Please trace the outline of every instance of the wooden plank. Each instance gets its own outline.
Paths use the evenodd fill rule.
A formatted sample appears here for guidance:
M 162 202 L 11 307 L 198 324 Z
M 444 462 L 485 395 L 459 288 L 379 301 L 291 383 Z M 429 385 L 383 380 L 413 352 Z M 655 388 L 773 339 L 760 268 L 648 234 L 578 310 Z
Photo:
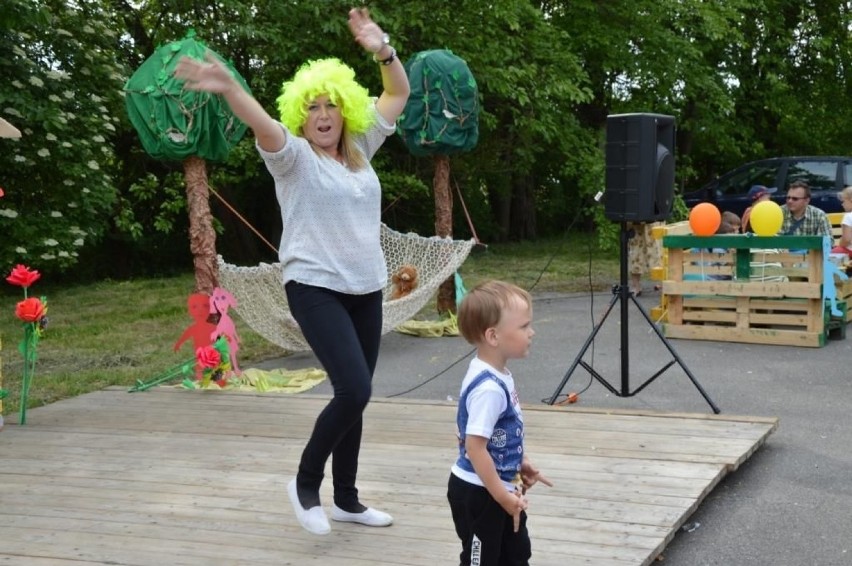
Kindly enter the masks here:
M 663 238 L 663 247 L 672 249 L 679 248 L 687 249 L 696 248 L 765 249 L 797 249 L 822 250 L 822 238 L 818 236 L 773 236 L 769 237 L 737 234 L 732 235 L 697 236 L 691 235 L 668 235 Z
M 665 280 L 663 284 L 663 292 L 668 295 L 703 295 L 712 296 L 716 295 L 781 298 L 821 299 L 821 284 L 806 282 L 768 282 L 712 281 L 685 281 Z
M 777 329 L 742 329 L 730 327 L 664 324 L 664 335 L 669 338 L 700 340 L 778 345 L 789 345 L 807 347 L 822 347 L 825 343 L 825 333 L 811 333 L 803 331 L 792 331 Z

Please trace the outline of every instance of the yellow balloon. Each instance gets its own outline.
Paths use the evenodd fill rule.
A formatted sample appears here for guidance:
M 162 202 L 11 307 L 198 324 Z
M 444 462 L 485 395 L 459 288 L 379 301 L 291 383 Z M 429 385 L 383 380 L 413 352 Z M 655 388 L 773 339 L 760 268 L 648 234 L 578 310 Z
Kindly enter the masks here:
M 753 207 L 749 221 L 752 229 L 755 234 L 762 236 L 772 236 L 777 235 L 780 230 L 783 223 L 783 212 L 781 208 L 777 203 L 768 200 L 760 202 Z

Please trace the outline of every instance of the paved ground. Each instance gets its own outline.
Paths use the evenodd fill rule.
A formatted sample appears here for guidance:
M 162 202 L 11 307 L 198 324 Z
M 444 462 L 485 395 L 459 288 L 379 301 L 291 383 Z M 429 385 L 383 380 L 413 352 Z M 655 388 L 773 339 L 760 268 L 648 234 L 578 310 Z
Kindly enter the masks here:
M 780 416 L 780 425 L 767 444 L 710 494 L 687 524 L 699 524 L 692 532 L 681 531 L 663 553 L 663 563 L 675 566 L 710 565 L 801 565 L 836 566 L 852 564 L 852 428 L 849 416 L 852 405 L 852 333 L 847 340 L 831 341 L 821 349 L 678 340 L 668 342 L 724 414 Z M 512 365 L 523 403 L 549 399 L 555 393 L 578 391 L 590 384 L 589 374 L 579 366 L 561 389 L 560 384 L 593 327 L 609 303 L 610 294 L 537 296 L 535 303 L 535 337 L 531 356 Z M 393 332 L 385 336 L 374 382 L 374 395 L 430 399 L 456 398 L 471 347 L 460 338 L 417 338 Z M 677 362 L 638 395 L 626 398 L 614 396 L 594 380 L 579 402 L 586 407 L 638 408 L 665 411 L 711 412 L 710 407 Z M 633 304 L 629 304 L 629 386 L 633 390 L 673 358 Z M 584 358 L 620 391 L 621 384 L 619 304 L 615 307 Z M 264 363 L 261 367 L 317 367 L 317 361 L 307 352 Z M 639 300 L 647 310 L 659 300 L 658 294 L 646 291 Z M 311 393 L 331 393 L 326 382 Z

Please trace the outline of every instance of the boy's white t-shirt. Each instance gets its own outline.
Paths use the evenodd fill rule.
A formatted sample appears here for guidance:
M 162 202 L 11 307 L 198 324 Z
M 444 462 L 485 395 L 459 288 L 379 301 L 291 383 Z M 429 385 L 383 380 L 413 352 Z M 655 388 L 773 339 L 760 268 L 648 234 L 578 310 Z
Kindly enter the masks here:
M 466 405 L 469 416 L 465 434 L 483 437 L 490 439 L 495 425 L 500 416 L 507 408 L 506 395 L 500 386 L 492 380 L 486 380 L 467 396 Z M 476 357 L 471 361 L 460 390 L 460 397 L 474 379 L 484 371 L 489 371 L 502 381 L 510 393 L 512 405 L 521 420 L 523 420 L 518 396 L 512 375 L 507 369 L 499 370 Z M 469 472 L 454 464 L 451 469 L 452 474 L 469 483 L 476 485 L 483 486 L 483 482 L 475 472 Z M 515 485 L 504 481 L 504 485 L 508 491 L 514 491 Z

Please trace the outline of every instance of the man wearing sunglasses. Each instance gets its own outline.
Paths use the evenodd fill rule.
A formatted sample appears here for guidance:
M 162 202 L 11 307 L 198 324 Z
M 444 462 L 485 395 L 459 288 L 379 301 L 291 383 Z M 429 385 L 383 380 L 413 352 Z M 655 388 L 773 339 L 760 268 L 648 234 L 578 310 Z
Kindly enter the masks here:
M 786 196 L 786 204 L 781 207 L 783 212 L 783 222 L 779 235 L 806 235 L 831 236 L 831 227 L 828 219 L 824 211 L 809 204 L 811 195 L 809 184 L 801 179 L 790 183 Z

